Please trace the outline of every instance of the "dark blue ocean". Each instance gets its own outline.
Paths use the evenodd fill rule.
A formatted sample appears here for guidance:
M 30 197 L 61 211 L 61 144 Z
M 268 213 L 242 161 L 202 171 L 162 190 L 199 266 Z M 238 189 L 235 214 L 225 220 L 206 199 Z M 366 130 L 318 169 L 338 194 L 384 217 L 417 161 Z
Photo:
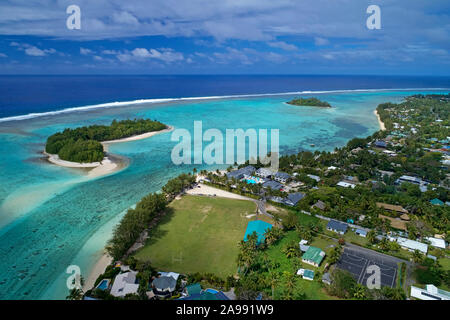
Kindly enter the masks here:
M 280 76 L 266 75 L 204 75 L 198 76 L 182 75 L 180 76 L 0 76 L 0 118 L 59 110 L 74 107 L 119 101 L 128 101 L 140 99 L 172 98 L 274 93 L 330 90 L 375 89 L 437 88 L 450 88 L 450 77 L 377 76 L 370 76 L 302 75 L 298 76 L 284 75 Z

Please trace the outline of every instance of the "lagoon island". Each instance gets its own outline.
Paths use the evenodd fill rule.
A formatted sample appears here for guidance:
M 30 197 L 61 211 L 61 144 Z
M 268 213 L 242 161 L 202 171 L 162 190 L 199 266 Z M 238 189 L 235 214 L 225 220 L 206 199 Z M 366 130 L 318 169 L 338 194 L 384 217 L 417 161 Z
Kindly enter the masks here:
M 296 98 L 286 103 L 289 104 L 299 106 L 311 106 L 316 107 L 331 108 L 331 106 L 328 102 L 319 100 L 319 99 L 313 97 L 309 98 Z
M 91 176 L 103 175 L 115 171 L 124 166 L 124 159 L 107 153 L 107 149 L 108 145 L 113 143 L 144 139 L 159 133 L 170 131 L 172 128 L 158 121 L 147 119 L 121 120 L 113 120 L 109 126 L 103 125 L 96 125 L 88 126 L 72 129 L 66 129 L 62 132 L 58 132 L 48 137 L 45 148 L 45 153 L 51 163 L 65 167 L 78 168 L 95 168 L 88 174 Z

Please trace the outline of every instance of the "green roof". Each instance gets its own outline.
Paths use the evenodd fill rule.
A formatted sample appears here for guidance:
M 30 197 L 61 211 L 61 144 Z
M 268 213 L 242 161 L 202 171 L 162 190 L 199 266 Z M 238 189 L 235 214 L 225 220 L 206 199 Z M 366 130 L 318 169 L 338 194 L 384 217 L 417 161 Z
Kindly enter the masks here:
M 303 274 L 303 277 L 310 278 L 310 279 L 314 279 L 314 271 L 307 269 L 306 268 Z
M 317 265 L 321 265 L 320 264 L 323 259 L 325 255 L 325 252 L 321 249 L 316 247 L 310 246 L 307 251 L 303 254 L 302 259 L 316 263 Z
M 198 294 L 200 293 L 202 289 L 200 285 L 201 284 L 196 283 L 194 284 L 193 284 L 186 286 L 186 290 L 189 295 Z
M 442 206 L 444 203 L 439 199 L 435 198 L 435 199 L 430 200 L 430 203 L 434 205 L 438 205 Z

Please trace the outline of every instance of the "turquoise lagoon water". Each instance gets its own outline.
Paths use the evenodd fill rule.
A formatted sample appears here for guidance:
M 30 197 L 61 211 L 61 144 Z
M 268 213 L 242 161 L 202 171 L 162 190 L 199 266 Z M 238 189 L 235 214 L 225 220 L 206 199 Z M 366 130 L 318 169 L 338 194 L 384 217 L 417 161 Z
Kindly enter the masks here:
M 117 108 L 109 108 L 41 117 L 29 120 L 0 123 L 0 244 L 0 299 L 64 299 L 67 294 L 65 269 L 72 264 L 79 265 L 86 279 L 99 256 L 114 227 L 126 211 L 146 194 L 160 190 L 167 180 L 181 173 L 204 168 L 222 168 L 226 166 L 186 165 L 176 166 L 171 162 L 170 153 L 176 142 L 170 141 L 171 133 L 165 133 L 143 140 L 111 145 L 110 152 L 127 157 L 131 163 L 123 170 L 111 175 L 89 180 L 81 170 L 57 167 L 46 162 L 41 153 L 47 136 L 63 128 L 98 123 L 108 123 L 113 119 L 149 117 L 179 128 L 184 128 L 192 132 L 194 120 L 203 120 L 203 129 L 218 128 L 225 134 L 225 129 L 280 129 L 280 153 L 293 153 L 303 149 L 316 150 L 331 150 L 342 145 L 355 136 L 367 136 L 379 129 L 374 110 L 378 104 L 387 101 L 395 102 L 414 92 L 383 91 L 379 92 L 354 92 L 321 94 L 316 96 L 331 103 L 332 109 L 298 107 L 285 104 L 292 96 L 269 96 L 249 98 L 227 99 L 160 104 L 143 104 Z

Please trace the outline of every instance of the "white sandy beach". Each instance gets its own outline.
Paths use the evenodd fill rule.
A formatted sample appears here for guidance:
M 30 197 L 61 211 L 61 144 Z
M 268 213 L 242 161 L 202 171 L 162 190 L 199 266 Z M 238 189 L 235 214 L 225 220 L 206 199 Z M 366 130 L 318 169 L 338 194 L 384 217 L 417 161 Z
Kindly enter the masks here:
M 380 128 L 380 130 L 385 131 L 386 129 L 384 123 L 382 122 L 380 117 L 378 113 L 377 114 L 377 110 L 375 110 L 374 113 L 376 115 Z
M 96 280 L 100 275 L 104 273 L 106 267 L 112 263 L 112 258 L 105 253 L 102 256 L 97 262 L 91 271 L 87 279 L 85 279 L 85 283 L 83 289 L 84 293 L 85 292 L 90 289 L 92 289 L 94 285 Z

